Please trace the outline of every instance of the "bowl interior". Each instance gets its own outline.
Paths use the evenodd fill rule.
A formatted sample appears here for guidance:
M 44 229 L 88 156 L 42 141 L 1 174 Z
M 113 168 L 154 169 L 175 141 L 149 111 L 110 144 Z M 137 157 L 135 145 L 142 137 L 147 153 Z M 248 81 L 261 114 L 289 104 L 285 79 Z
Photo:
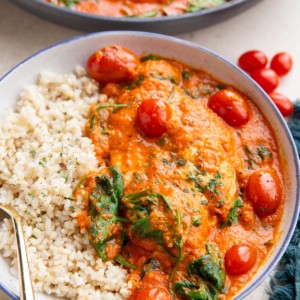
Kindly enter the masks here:
M 129 48 L 139 55 L 152 53 L 176 59 L 194 67 L 202 69 L 213 75 L 217 79 L 225 83 L 232 85 L 250 97 L 259 108 L 272 127 L 277 139 L 280 152 L 283 160 L 286 194 L 286 200 L 283 218 L 280 228 L 281 235 L 276 247 L 264 264 L 253 278 L 236 298 L 241 298 L 245 296 L 262 282 L 278 262 L 288 244 L 296 224 L 299 208 L 299 169 L 297 155 L 292 139 L 285 122 L 267 96 L 245 73 L 216 54 L 206 49 L 191 43 L 174 38 L 159 35 L 140 32 L 108 32 L 92 34 L 72 39 L 51 47 L 36 54 L 19 65 L 0 80 L 0 91 L 1 97 L 0 120 L 9 112 L 13 111 L 19 94 L 24 87 L 35 82 L 38 74 L 44 70 L 65 73 L 72 71 L 76 65 L 80 64 L 84 66 L 87 58 L 93 52 L 97 49 L 107 45 L 116 44 Z M 0 258 L 0 268 L 5 271 L 0 273 L 0 283 L 14 293 L 18 294 L 17 281 L 9 274 L 7 262 Z M 52 297 L 42 296 L 38 299 L 56 299 Z

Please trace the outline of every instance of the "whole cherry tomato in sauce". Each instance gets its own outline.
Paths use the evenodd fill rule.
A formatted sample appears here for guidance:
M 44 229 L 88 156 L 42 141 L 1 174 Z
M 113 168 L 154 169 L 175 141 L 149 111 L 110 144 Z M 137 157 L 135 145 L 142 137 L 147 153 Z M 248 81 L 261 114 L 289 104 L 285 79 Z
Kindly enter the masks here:
M 294 110 L 294 106 L 291 100 L 286 96 L 280 93 L 274 92 L 273 92 L 269 94 L 270 97 L 277 107 L 283 116 L 286 117 L 290 115 L 293 111 Z
M 136 300 L 172 300 L 172 298 L 170 294 L 166 288 L 162 287 L 157 287 L 151 286 L 153 287 L 146 286 L 140 290 L 135 299 Z
M 292 57 L 287 53 L 285 52 L 282 52 L 278 53 L 272 58 L 270 67 L 280 76 L 283 76 L 289 73 L 292 67 L 293 63 Z
M 171 115 L 171 112 L 168 104 L 161 101 L 157 99 L 145 99 L 141 104 L 138 109 L 137 113 L 136 124 L 139 129 L 145 136 L 150 137 L 159 137 L 167 131 L 167 123 Z
M 257 50 L 250 50 L 252 51 L 248 51 L 241 55 L 238 61 L 238 66 L 239 64 L 240 68 L 250 73 L 260 68 L 264 68 L 266 66 L 268 59 L 266 55 L 261 51 Z
M 225 267 L 227 274 L 235 276 L 236 275 L 241 275 L 247 272 L 255 265 L 257 258 L 257 254 L 256 250 L 253 246 L 249 245 L 239 244 L 235 244 L 226 252 L 225 259 Z
M 107 46 L 97 51 L 88 58 L 87 65 L 87 70 L 89 75 L 94 79 L 101 83 L 120 83 L 129 81 L 133 79 L 137 76 L 137 70 L 140 64 L 139 58 L 135 54 L 128 50 L 122 47 L 118 46 Z
M 275 170 L 271 169 L 266 170 L 258 170 L 252 173 L 249 178 L 247 183 L 246 190 L 247 200 L 251 201 L 256 213 L 260 217 L 265 217 L 269 215 L 274 213 L 278 207 L 281 201 L 282 195 L 282 188 L 281 181 L 277 174 Z
M 240 126 L 245 124 L 249 119 L 249 110 L 245 100 L 238 92 L 232 90 L 224 89 L 217 92 L 210 97 L 208 101 L 208 107 L 210 108 L 217 114 L 227 123 L 232 126 Z
M 280 79 L 276 72 L 274 70 L 266 68 L 260 68 L 253 72 L 251 75 L 254 80 L 268 93 L 270 93 L 275 90 L 278 86 L 280 82 Z

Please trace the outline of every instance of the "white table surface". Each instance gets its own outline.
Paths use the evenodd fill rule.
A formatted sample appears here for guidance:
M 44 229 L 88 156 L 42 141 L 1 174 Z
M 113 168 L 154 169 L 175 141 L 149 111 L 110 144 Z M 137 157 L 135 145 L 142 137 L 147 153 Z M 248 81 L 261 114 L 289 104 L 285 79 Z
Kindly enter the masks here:
M 228 20 L 208 28 L 180 35 L 178 37 L 198 43 L 217 52 L 235 63 L 240 54 L 251 49 L 260 49 L 270 56 L 280 51 L 287 51 L 294 57 L 294 66 L 292 72 L 283 79 L 278 90 L 284 93 L 293 100 L 300 96 L 300 0 L 264 0 L 246 11 Z M 0 0 L 0 78 L 13 67 L 28 56 L 54 43 L 84 33 L 56 25 L 32 15 L 11 4 L 9 0 Z M 246 299 L 267 299 L 267 295 L 264 293 L 268 280 Z M 0 290 L 0 300 L 6 300 L 10 299 Z

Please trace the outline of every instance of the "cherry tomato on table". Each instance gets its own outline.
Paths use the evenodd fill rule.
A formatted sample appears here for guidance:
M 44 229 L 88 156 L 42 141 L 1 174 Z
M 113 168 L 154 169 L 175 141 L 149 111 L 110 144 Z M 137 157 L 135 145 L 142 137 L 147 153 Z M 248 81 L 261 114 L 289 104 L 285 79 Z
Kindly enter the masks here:
M 266 55 L 261 51 L 257 50 L 250 50 L 252 51 L 248 51 L 241 55 L 238 61 L 238 66 L 239 64 L 240 68 L 250 73 L 260 68 L 264 68 L 266 65 L 268 60 Z
M 171 111 L 167 103 L 164 102 L 157 99 L 145 99 L 138 108 L 136 122 L 137 126 L 142 133 L 146 136 L 151 137 L 159 137 L 167 131 L 167 123 L 171 116 Z
M 291 68 L 292 68 L 293 62 L 292 58 L 288 53 L 284 52 L 279 52 L 281 53 L 278 53 L 272 58 L 271 63 L 271 69 L 273 69 L 279 76 L 283 76 L 290 72 Z
M 249 271 L 254 265 L 257 259 L 257 254 L 256 250 L 253 246 L 249 245 L 240 244 L 236 244 L 231 247 L 226 253 L 225 258 L 225 267 L 227 274 L 232 275 L 240 275 L 245 273 Z
M 268 93 L 270 93 L 276 89 L 280 82 L 279 76 L 277 74 L 274 70 L 266 68 L 260 68 L 253 72 L 251 75 L 254 80 Z
M 224 89 L 217 92 L 210 97 L 208 101 L 208 107 L 210 108 L 217 114 L 227 123 L 232 126 L 240 126 L 245 124 L 249 119 L 249 110 L 247 105 L 245 101 L 242 96 L 238 92 L 227 89 Z
M 293 111 L 294 110 L 294 106 L 290 99 L 286 96 L 280 93 L 273 92 L 269 94 L 270 97 L 277 107 L 283 116 L 286 117 L 290 115 Z
M 275 170 L 270 169 L 268 170 L 259 170 L 252 173 L 249 178 L 247 183 L 246 190 L 247 200 L 251 201 L 256 213 L 260 217 L 264 217 L 269 215 L 275 212 L 279 205 L 281 200 L 282 194 L 282 187 L 281 182 Z
M 128 50 L 122 47 L 118 46 L 107 46 L 97 51 L 88 58 L 87 65 L 87 71 L 90 76 L 94 79 L 101 83 L 120 83 L 132 80 L 137 76 L 137 70 L 140 63 L 139 58 L 135 54 Z
M 137 295 L 135 299 L 136 300 L 172 300 L 172 298 L 170 294 L 166 288 L 160 287 L 151 287 L 147 286 L 147 287 L 142 288 Z

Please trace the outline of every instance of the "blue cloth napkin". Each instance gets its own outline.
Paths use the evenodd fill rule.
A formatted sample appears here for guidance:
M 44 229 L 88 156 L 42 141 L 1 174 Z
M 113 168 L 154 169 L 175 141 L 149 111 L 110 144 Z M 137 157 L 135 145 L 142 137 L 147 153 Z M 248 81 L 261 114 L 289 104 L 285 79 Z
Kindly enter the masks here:
M 273 278 L 271 279 L 270 284 L 272 292 L 270 296 L 270 300 L 289 300 L 300 299 L 300 218 L 298 218 L 297 226 L 290 243 L 283 257 L 280 262 L 281 270 L 276 272 Z M 293 114 L 288 124 L 294 139 L 298 151 L 298 155 L 300 159 L 300 100 L 296 100 L 295 106 Z

